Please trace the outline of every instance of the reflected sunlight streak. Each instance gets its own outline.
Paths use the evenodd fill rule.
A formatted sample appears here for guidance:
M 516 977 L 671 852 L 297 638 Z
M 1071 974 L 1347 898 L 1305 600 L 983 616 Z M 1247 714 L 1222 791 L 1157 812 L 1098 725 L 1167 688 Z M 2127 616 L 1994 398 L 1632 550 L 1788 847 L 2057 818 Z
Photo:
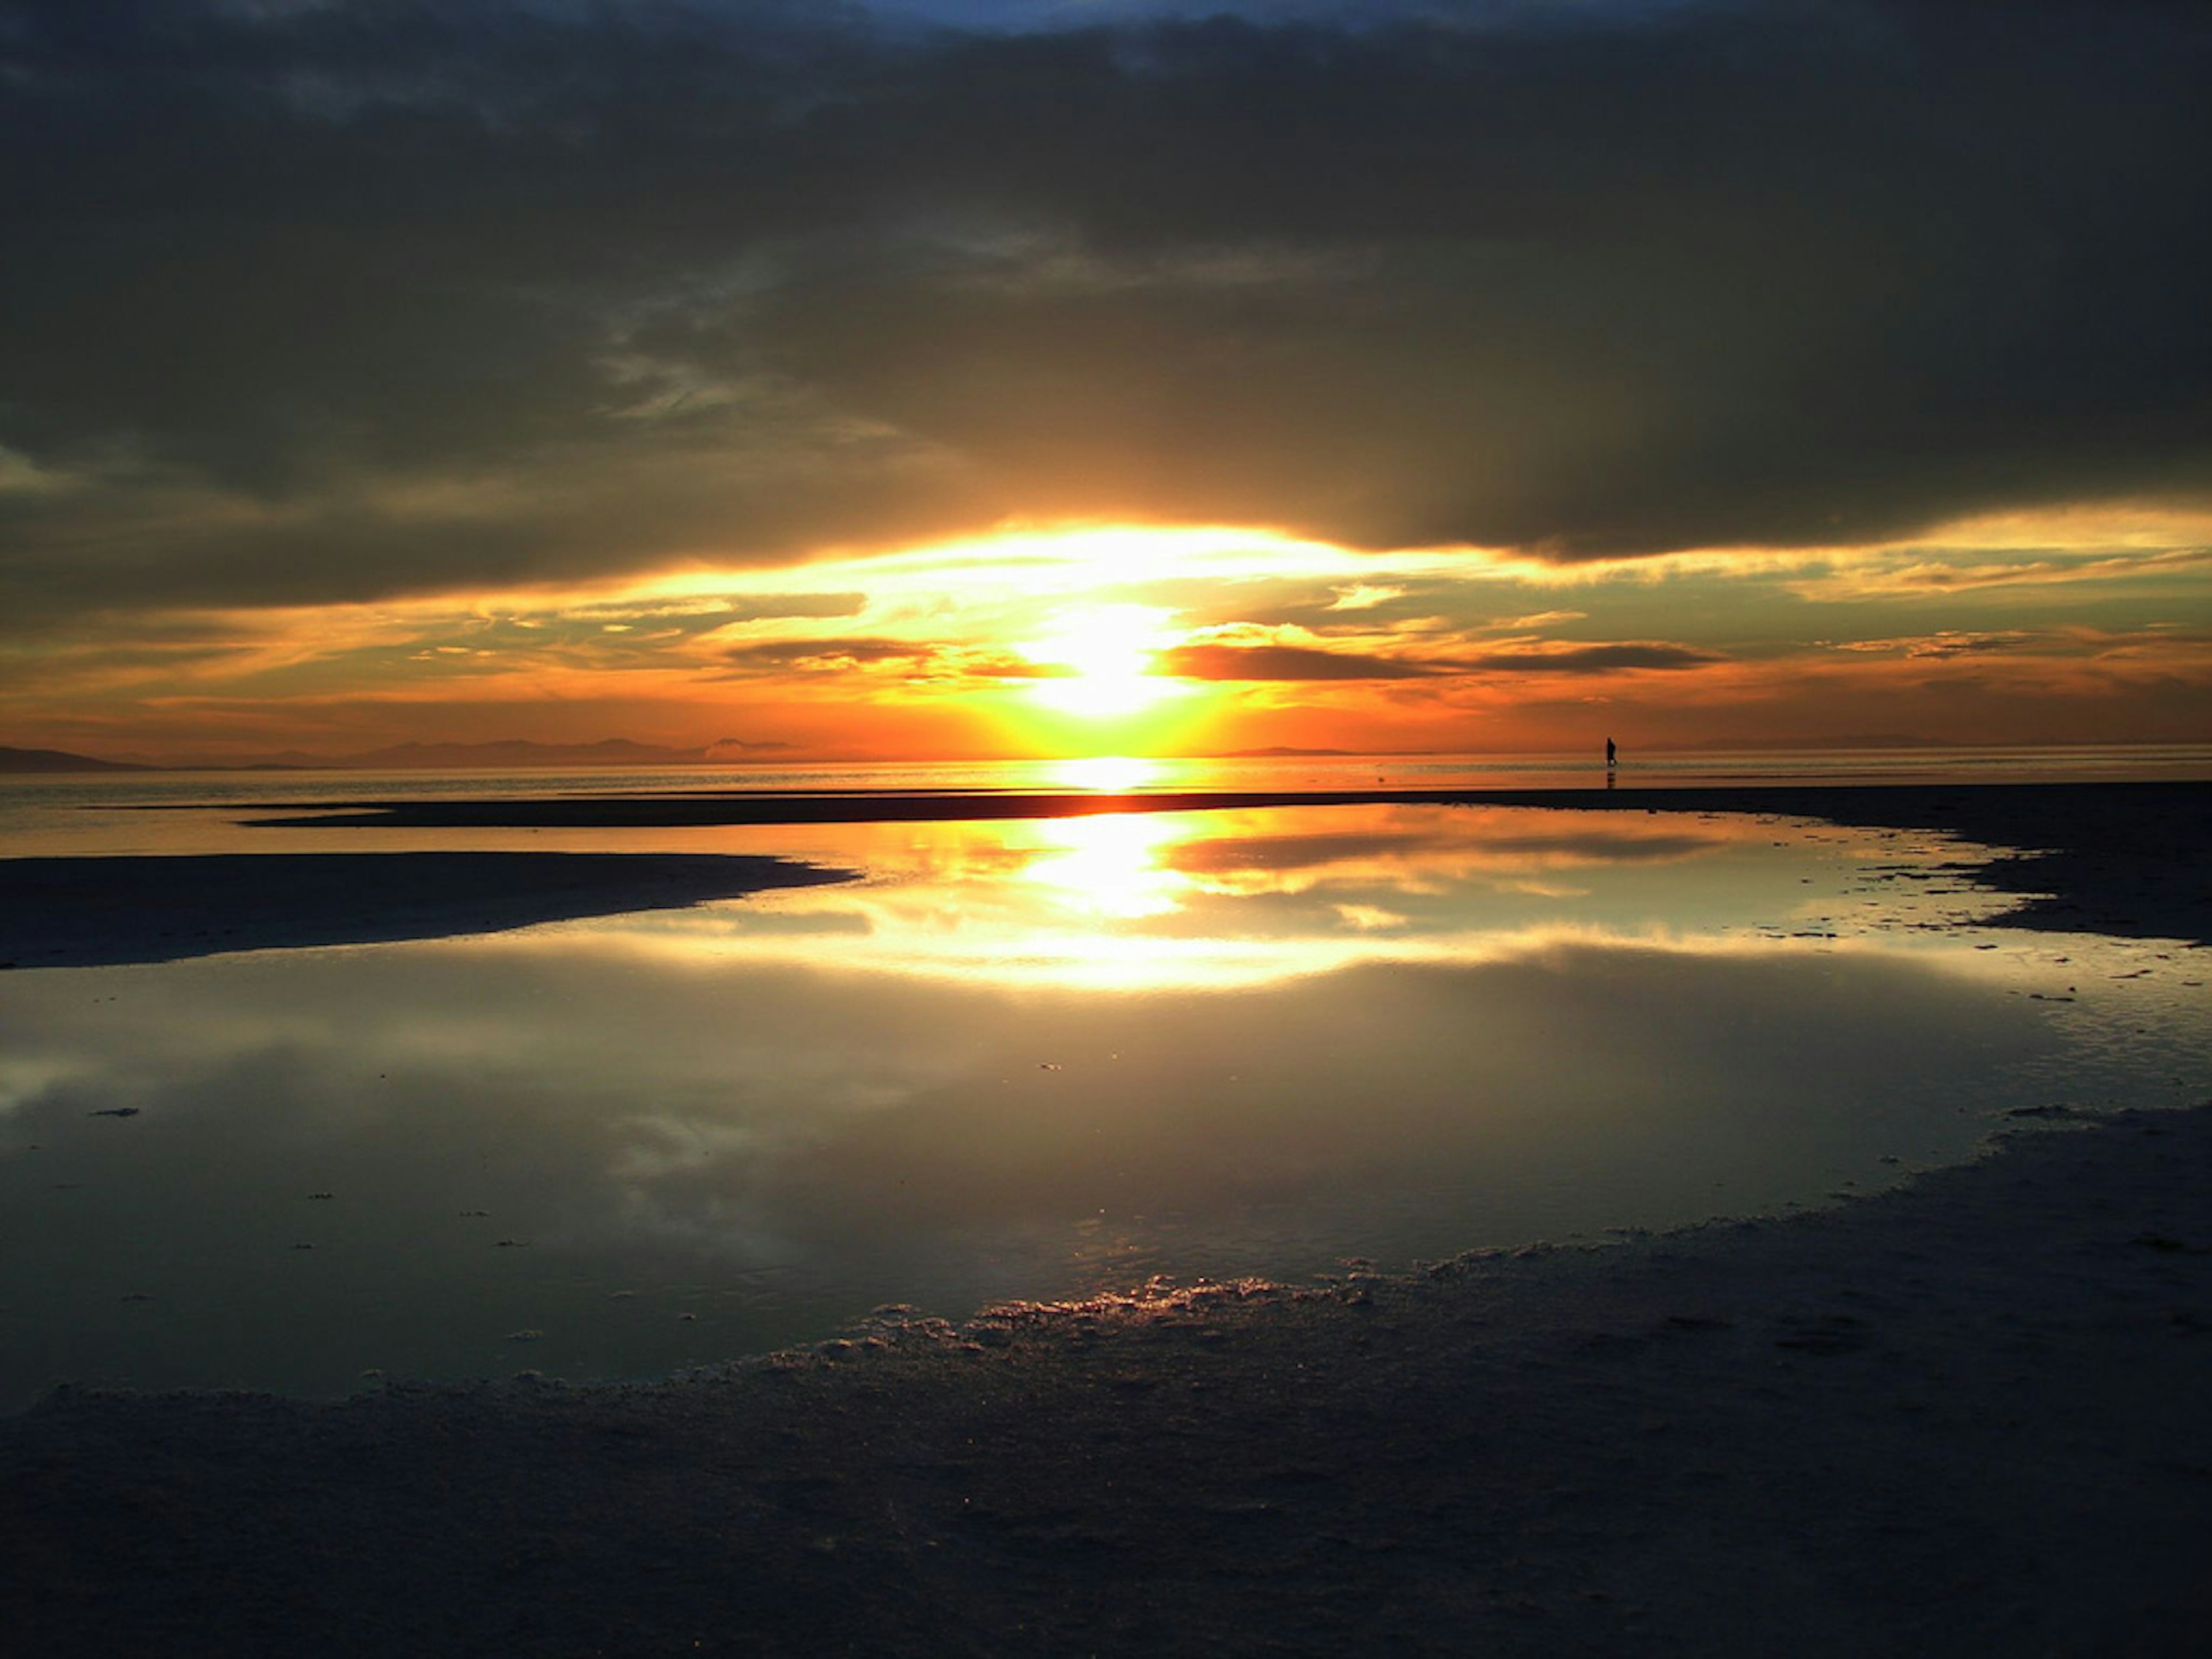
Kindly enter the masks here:
M 1058 908 L 1097 917 L 1130 920 L 1167 914 L 1180 908 L 1182 897 L 1194 884 L 1188 877 L 1165 865 L 1164 852 L 1188 834 L 1187 825 L 1169 815 L 1136 813 L 1062 819 L 1053 823 L 1054 838 L 1061 843 L 1023 870 L 1021 880 L 1042 890 Z
M 1875 852 L 1888 866 L 1937 861 L 1951 849 L 1770 820 L 1702 823 L 1692 840 L 1654 842 L 1640 817 L 1503 810 L 1331 808 L 1218 813 L 1128 813 L 981 824 L 854 827 L 842 844 L 805 849 L 810 856 L 870 871 L 864 884 L 790 890 L 744 901 L 561 930 L 568 941 L 586 932 L 702 963 L 780 962 L 1002 988 L 1137 993 L 1247 988 L 1381 963 L 1467 965 L 1591 944 L 1705 955 L 1832 953 L 1868 948 L 1912 951 L 1926 936 L 1899 927 L 1960 905 L 1932 887 L 1898 883 L 1879 902 L 1844 896 Z M 1569 888 L 1542 878 L 1565 864 L 1584 878 Z
M 1048 763 L 1044 774 L 1053 787 L 1117 795 L 1145 787 L 1159 780 L 1165 770 L 1157 760 L 1124 756 L 1098 756 Z

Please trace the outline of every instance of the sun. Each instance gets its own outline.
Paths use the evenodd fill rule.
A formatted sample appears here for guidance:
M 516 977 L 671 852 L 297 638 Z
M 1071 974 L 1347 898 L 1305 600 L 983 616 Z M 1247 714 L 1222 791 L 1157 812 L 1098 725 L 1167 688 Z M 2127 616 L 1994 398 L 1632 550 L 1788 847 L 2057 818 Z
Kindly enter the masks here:
M 1152 670 L 1157 655 L 1168 646 L 1168 611 L 1135 603 L 1082 606 L 1056 612 L 1050 630 L 1017 647 L 1028 661 L 1052 672 L 1030 688 L 1032 700 L 1061 712 L 1090 718 L 1113 718 L 1135 714 L 1181 694 L 1185 688 Z

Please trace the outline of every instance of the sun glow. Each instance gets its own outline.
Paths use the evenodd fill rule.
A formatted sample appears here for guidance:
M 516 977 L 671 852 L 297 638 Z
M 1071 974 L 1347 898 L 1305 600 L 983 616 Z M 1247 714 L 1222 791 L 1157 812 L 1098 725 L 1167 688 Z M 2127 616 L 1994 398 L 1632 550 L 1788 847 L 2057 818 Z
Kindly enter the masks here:
M 1152 672 L 1154 659 L 1170 642 L 1164 629 L 1170 613 L 1154 607 L 1124 604 L 1081 607 L 1055 615 L 1050 632 L 1018 645 L 1023 656 L 1043 669 L 1059 672 L 1037 682 L 1029 693 L 1036 702 L 1062 712 L 1091 718 L 1112 718 L 1138 713 L 1181 694 L 1184 689 L 1175 681 Z
M 1061 787 L 1115 795 L 1142 787 L 1159 777 L 1162 769 L 1158 762 L 1146 758 L 1115 755 L 1072 758 L 1054 763 L 1047 770 L 1052 783 Z

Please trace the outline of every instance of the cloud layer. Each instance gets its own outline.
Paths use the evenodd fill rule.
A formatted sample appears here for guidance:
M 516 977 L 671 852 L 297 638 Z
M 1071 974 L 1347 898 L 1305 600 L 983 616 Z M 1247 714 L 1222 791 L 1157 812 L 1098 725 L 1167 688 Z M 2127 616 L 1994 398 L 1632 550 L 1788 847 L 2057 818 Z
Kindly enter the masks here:
M 2212 337 L 2200 276 L 2210 267 L 2212 25 L 2186 6 L 1822 4 L 1297 10 L 1292 21 L 1157 20 L 1006 35 L 817 4 L 256 4 L 194 0 L 0 3 L 0 146 L 27 161 L 0 176 L 13 255 L 0 266 L 0 594 L 16 623 L 113 603 L 300 604 L 599 575 L 695 559 L 740 566 L 975 529 L 1012 515 L 1280 524 L 1362 547 L 1474 543 L 1559 561 L 1745 543 L 1832 544 L 1897 534 L 1977 510 L 2212 489 Z
M 1127 654 L 1185 683 L 1148 730 L 1167 744 L 1427 747 L 1885 732 L 1968 740 L 2212 737 L 2212 317 L 2200 293 L 2212 259 L 2212 20 L 2187 5 L 1672 0 L 1091 0 L 1047 8 L 981 0 L 0 0 L 0 742 L 172 754 L 529 735 L 699 744 L 731 731 L 821 753 L 976 753 L 1115 742 L 1075 713 L 1104 617 L 1141 618 Z

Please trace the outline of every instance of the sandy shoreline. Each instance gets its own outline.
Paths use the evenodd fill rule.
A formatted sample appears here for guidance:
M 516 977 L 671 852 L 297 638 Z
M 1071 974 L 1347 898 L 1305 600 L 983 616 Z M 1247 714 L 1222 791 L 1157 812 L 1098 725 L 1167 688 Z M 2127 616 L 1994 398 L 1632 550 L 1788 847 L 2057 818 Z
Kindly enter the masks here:
M 1323 1288 L 1167 1287 L 1087 1306 L 1011 1309 L 958 1328 L 901 1311 L 847 1339 L 652 1386 L 404 1388 L 331 1406 L 243 1396 L 64 1394 L 0 1425 L 0 1593 L 30 1650 L 51 1653 L 2194 1653 L 2211 1618 L 2212 1108 L 2012 1137 L 1994 1157 L 1831 1212 L 1567 1249 L 1490 1254 L 1410 1278 L 1361 1277 Z M 1990 871 L 2009 890 L 2041 894 L 2018 925 L 2115 927 L 2203 942 L 2205 785 L 1822 792 L 1826 815 L 2045 849 Z M 1706 800 L 1603 802 L 1720 811 Z M 1762 790 L 1755 811 L 1806 811 Z

